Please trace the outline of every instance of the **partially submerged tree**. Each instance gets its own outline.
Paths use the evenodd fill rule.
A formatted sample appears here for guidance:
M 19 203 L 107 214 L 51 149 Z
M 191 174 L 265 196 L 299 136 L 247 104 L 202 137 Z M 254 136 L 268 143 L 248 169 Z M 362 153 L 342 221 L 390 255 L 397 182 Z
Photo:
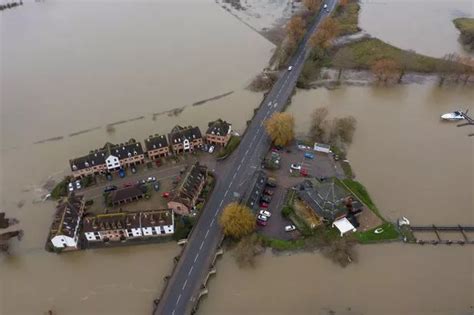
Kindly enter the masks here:
M 289 38 L 294 41 L 297 42 L 302 38 L 305 32 L 306 23 L 305 22 L 303 18 L 299 16 L 293 16 L 290 20 L 287 25 L 287 33 Z
M 251 233 L 255 230 L 256 223 L 255 218 L 250 209 L 244 205 L 234 202 L 227 205 L 224 209 L 219 221 L 225 235 L 231 237 L 235 239 L 239 239 Z
M 271 117 L 264 122 L 265 128 L 268 134 L 276 146 L 285 146 L 293 140 L 294 136 L 294 118 L 291 114 L 287 113 L 274 113 Z
M 335 118 L 333 121 L 332 132 L 335 138 L 333 141 L 339 141 L 346 145 L 352 143 L 354 133 L 356 128 L 356 119 L 352 116 L 347 116 L 340 118 Z
M 311 116 L 311 124 L 309 133 L 309 137 L 316 142 L 326 142 L 328 137 L 326 137 L 328 130 L 328 122 L 326 119 L 328 115 L 328 110 L 324 107 L 315 109 Z
M 378 81 L 387 82 L 391 79 L 395 78 L 400 71 L 400 68 L 398 64 L 395 60 L 387 58 L 383 58 L 385 59 L 380 59 L 374 62 L 371 69 L 373 73 Z
M 256 256 L 264 251 L 262 244 L 262 240 L 257 233 L 253 233 L 253 234 L 245 236 L 241 239 L 233 251 L 234 256 L 239 267 L 255 267 L 255 260 Z
M 322 0 L 303 0 L 303 3 L 306 8 L 311 12 L 314 12 L 321 6 Z
M 342 48 L 338 51 L 333 58 L 332 62 L 333 66 L 337 68 L 339 70 L 337 79 L 339 82 L 341 77 L 344 69 L 349 69 L 354 67 L 356 63 L 355 63 L 353 54 L 352 54 L 351 50 Z
M 310 39 L 310 44 L 313 48 L 316 47 L 320 47 L 326 49 L 330 47 L 332 40 L 338 36 L 340 32 L 340 26 L 338 22 L 334 19 L 330 17 L 326 17 L 321 23 L 318 30 Z

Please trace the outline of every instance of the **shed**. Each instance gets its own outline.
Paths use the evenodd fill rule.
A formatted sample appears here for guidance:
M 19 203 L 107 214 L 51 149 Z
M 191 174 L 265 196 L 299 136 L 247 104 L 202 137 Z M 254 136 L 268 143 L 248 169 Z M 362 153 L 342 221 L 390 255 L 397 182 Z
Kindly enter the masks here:
M 329 153 L 331 152 L 331 148 L 330 145 L 326 144 L 319 143 L 315 143 L 314 146 L 314 151 L 319 152 L 325 153 Z
M 344 217 L 333 222 L 332 227 L 336 227 L 340 232 L 341 233 L 341 237 L 346 233 L 351 231 L 355 233 L 356 229 L 349 220 L 345 217 Z

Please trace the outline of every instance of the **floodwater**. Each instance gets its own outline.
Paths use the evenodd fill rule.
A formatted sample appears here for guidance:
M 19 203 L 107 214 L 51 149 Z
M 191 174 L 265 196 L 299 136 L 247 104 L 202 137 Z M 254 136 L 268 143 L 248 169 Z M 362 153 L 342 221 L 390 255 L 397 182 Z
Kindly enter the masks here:
M 461 55 L 468 55 L 458 41 L 459 32 L 452 22 L 456 17 L 474 17 L 474 1 L 470 0 L 363 0 L 360 13 L 360 27 L 372 35 L 403 49 L 410 49 L 420 53 L 437 57 L 441 57 L 449 53 L 457 53 Z
M 103 145 L 106 141 L 123 142 L 133 137 L 141 141 L 150 134 L 167 132 L 176 124 L 196 124 L 204 129 L 210 120 L 220 117 L 231 121 L 236 129 L 241 130 L 262 98 L 262 94 L 247 92 L 245 87 L 253 76 L 267 64 L 273 45 L 228 14 L 211 0 L 135 1 L 27 1 L 24 6 L 1 12 L 1 129 L 0 206 L 9 216 L 18 218 L 25 234 L 21 243 L 13 239 L 10 257 L 0 256 L 0 314 L 42 314 L 51 309 L 59 314 L 149 314 L 163 284 L 163 277 L 171 271 L 173 257 L 178 253 L 178 246 L 173 243 L 82 252 L 60 255 L 44 252 L 43 246 L 54 211 L 54 203 L 39 201 L 45 192 L 41 187 L 51 175 L 55 180 L 68 173 L 68 160 Z M 193 107 L 196 102 L 234 91 L 228 96 Z M 114 125 L 116 131 L 108 134 L 105 125 L 129 120 L 129 122 Z M 183 111 L 176 116 L 161 113 L 184 106 Z
M 473 87 L 455 86 L 437 87 L 435 81 L 423 84 L 389 87 L 344 87 L 331 91 L 324 89 L 297 92 L 287 110 L 295 115 L 296 130 L 299 135 L 306 135 L 310 125 L 310 115 L 317 107 L 328 107 L 330 117 L 352 115 L 357 119 L 358 124 L 348 156 L 358 179 L 366 186 L 383 216 L 393 221 L 402 216 L 408 217 L 413 224 L 474 224 L 474 138 L 466 136 L 474 131 L 471 127 L 456 128 L 456 123 L 446 123 L 439 120 L 439 114 L 460 108 L 473 110 L 474 91 Z M 269 252 L 259 258 L 256 269 L 239 269 L 231 255 L 226 255 L 217 265 L 218 274 L 209 284 L 209 295 L 199 309 L 204 314 L 236 314 L 399 315 L 438 315 L 442 314 L 471 315 L 474 311 L 474 247 L 421 246 L 396 244 L 357 246 L 358 261 L 346 268 L 341 268 L 319 254 L 274 255 Z M 472 1 L 362 1 L 361 27 L 376 36 L 395 45 L 437 57 L 450 52 L 462 52 L 450 20 L 457 16 L 472 16 Z M 420 18 L 413 27 L 415 16 Z

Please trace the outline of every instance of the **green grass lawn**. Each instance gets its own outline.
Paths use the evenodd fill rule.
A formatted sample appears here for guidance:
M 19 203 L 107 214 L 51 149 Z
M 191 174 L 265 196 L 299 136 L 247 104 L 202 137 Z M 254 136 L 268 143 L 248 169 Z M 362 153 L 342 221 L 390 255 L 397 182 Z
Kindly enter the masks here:
M 227 157 L 237 148 L 240 143 L 240 137 L 238 136 L 232 135 L 224 149 L 221 150 L 217 155 L 218 158 L 222 158 Z
M 360 182 L 350 179 L 343 179 L 342 182 L 343 186 L 345 185 L 357 198 L 365 204 L 377 215 L 382 218 L 379 212 L 379 211 L 372 200 L 366 189 Z
M 370 243 L 379 241 L 384 240 L 395 240 L 399 238 L 400 234 L 394 224 L 387 222 L 369 231 L 361 232 L 355 232 L 354 234 L 357 239 L 360 243 Z M 373 233 L 378 229 L 382 229 L 384 231 L 379 234 Z
M 426 73 L 436 72 L 440 68 L 440 64 L 451 64 L 451 63 L 442 59 L 430 57 L 407 51 L 401 49 L 386 43 L 376 38 L 369 38 L 340 47 L 332 56 L 337 54 L 348 53 L 352 58 L 352 64 L 350 68 L 361 69 L 370 69 L 374 62 L 381 59 L 392 59 L 402 65 L 406 63 L 407 71 L 412 71 Z
M 473 33 L 474 35 L 474 18 L 458 18 L 454 20 L 453 21 L 453 22 L 458 29 L 462 32 L 466 32 Z

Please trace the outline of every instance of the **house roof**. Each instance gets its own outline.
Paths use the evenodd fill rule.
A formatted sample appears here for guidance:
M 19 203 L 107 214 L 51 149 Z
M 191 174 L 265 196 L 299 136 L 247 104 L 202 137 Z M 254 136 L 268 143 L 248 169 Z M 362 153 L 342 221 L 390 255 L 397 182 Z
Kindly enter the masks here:
M 148 227 L 156 226 L 171 225 L 173 224 L 173 214 L 172 210 L 166 209 L 160 210 L 152 210 L 132 212 L 124 212 L 105 214 L 101 214 L 84 218 L 83 225 L 83 233 L 93 232 L 128 229 Z
M 351 195 L 342 187 L 336 183 L 334 179 L 326 179 L 324 182 L 306 180 L 299 184 L 295 187 L 299 198 L 305 202 L 308 206 L 312 208 L 318 216 L 326 219 L 332 221 L 347 213 L 347 209 L 345 205 L 346 196 Z
M 249 182 L 247 186 L 248 187 L 241 201 L 246 204 L 250 208 L 254 210 L 258 208 L 260 199 L 268 178 L 265 172 L 259 170 L 254 173 Z
M 201 132 L 199 128 L 200 127 L 191 127 L 193 126 L 183 127 L 176 125 L 168 135 L 169 141 L 171 145 L 182 143 L 183 141 L 187 139 L 187 140 L 192 141 L 196 139 L 202 138 Z
M 84 203 L 83 196 L 71 194 L 70 196 L 60 201 L 57 206 L 57 210 L 54 217 L 50 232 L 51 232 L 51 237 L 58 235 L 63 235 L 71 237 L 74 237 L 74 233 L 76 228 L 80 221 L 83 213 L 84 207 Z
M 334 226 L 340 231 L 341 235 L 341 236 L 346 233 L 351 231 L 355 231 L 356 229 L 348 219 L 344 217 L 333 222 L 333 226 Z
M 228 134 L 231 130 L 231 125 L 227 122 L 220 119 L 217 120 L 212 122 L 208 123 L 208 128 L 206 132 L 206 134 L 208 134 L 220 136 L 224 136 Z
M 130 139 L 128 142 L 109 146 L 106 144 L 109 153 L 119 158 L 119 160 L 120 160 L 134 156 L 141 155 L 144 153 L 142 146 L 140 142 L 136 142 L 134 139 Z
M 165 135 L 156 135 L 152 136 L 149 136 L 149 138 L 145 139 L 145 147 L 147 151 L 150 151 L 158 149 L 165 147 L 168 147 L 168 141 Z
M 111 192 L 109 196 L 110 200 L 112 203 L 116 203 L 127 200 L 132 198 L 136 198 L 144 195 L 146 191 L 146 187 L 140 184 L 139 184 L 132 186 L 118 189 Z
M 189 168 L 177 187 L 172 194 L 171 200 L 180 202 L 189 207 L 191 206 L 191 201 L 198 196 L 200 192 L 199 188 L 202 182 L 206 179 L 207 173 L 207 167 L 198 163 L 196 163 Z

